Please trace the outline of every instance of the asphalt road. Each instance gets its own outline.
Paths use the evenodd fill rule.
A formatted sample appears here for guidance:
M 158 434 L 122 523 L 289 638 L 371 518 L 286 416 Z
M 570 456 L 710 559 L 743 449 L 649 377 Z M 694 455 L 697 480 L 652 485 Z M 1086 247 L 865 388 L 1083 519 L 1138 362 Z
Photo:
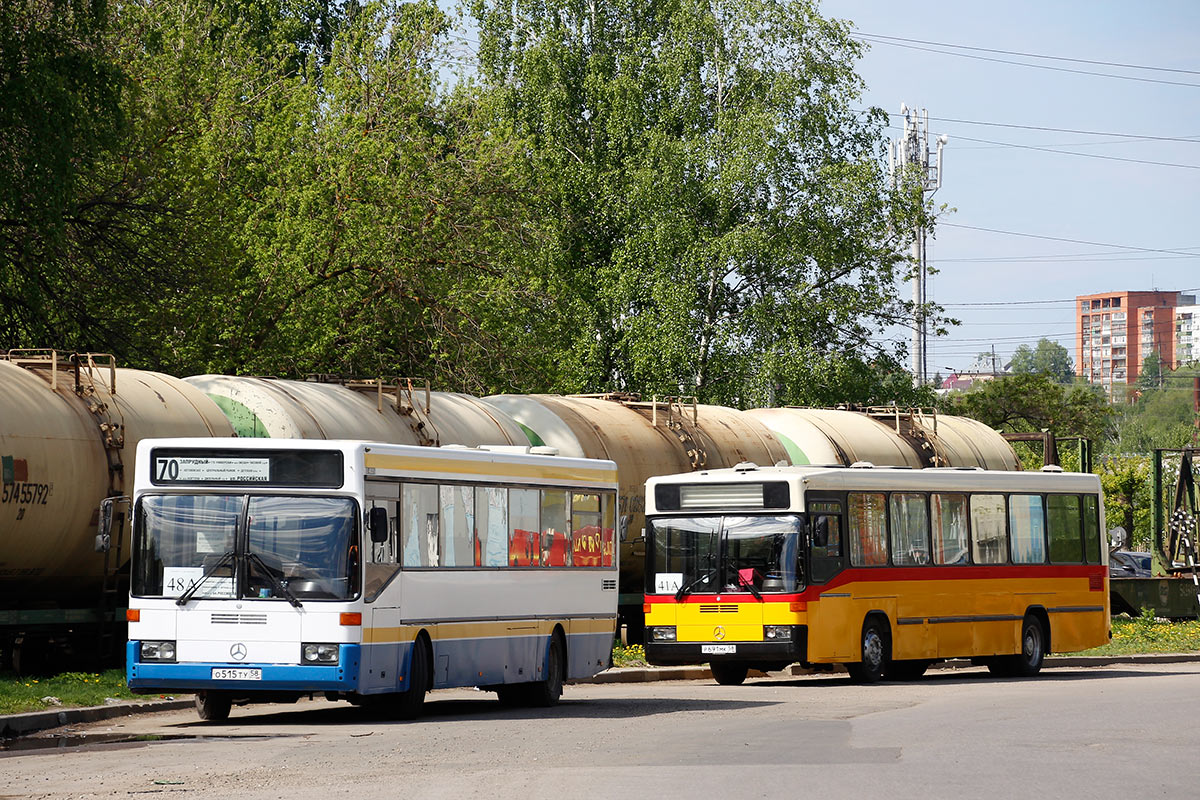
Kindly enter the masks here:
M 593 797 L 864 798 L 1137 798 L 1195 796 L 1196 731 L 1200 726 L 1200 663 L 1049 669 L 1036 679 L 997 679 L 978 669 L 933 672 L 920 682 L 856 686 L 843 675 L 757 679 L 739 687 L 721 687 L 707 681 L 571 686 L 556 709 L 503 710 L 491 694 L 462 690 L 434 692 L 422 719 L 408 723 L 376 719 L 347 705 L 313 701 L 295 705 L 236 707 L 228 724 L 201 724 L 191 711 L 162 712 L 48 731 L 21 741 L 35 749 L 0 752 L 0 797 L 269 798 Z

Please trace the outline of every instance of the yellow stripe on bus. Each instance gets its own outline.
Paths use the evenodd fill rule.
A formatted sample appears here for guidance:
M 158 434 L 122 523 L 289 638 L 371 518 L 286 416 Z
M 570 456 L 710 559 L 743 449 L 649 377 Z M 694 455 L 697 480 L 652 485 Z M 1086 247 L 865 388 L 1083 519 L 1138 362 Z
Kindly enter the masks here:
M 434 640 L 501 638 L 519 636 L 549 636 L 556 624 L 562 623 L 568 634 L 615 633 L 615 618 L 585 618 L 583 619 L 487 621 L 450 622 L 446 623 L 431 622 L 426 624 L 389 627 L 369 627 L 363 629 L 363 643 L 370 644 L 400 643 L 412 641 L 420 630 L 426 630 Z
M 595 483 L 617 483 L 617 474 L 615 470 L 527 464 L 494 462 L 478 462 L 447 458 L 443 459 L 368 453 L 365 457 L 365 467 L 372 469 L 407 473 L 446 473 L 470 475 L 494 475 L 501 478 L 557 479 Z

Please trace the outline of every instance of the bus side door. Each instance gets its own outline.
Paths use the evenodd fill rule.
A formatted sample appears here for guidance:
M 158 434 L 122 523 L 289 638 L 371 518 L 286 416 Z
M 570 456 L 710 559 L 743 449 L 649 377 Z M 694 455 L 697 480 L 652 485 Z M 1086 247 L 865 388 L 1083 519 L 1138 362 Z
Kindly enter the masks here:
M 846 553 L 844 509 L 845 501 L 842 493 L 805 495 L 808 526 L 808 578 L 810 585 L 819 586 L 827 585 L 841 573 L 845 566 Z M 820 661 L 850 657 L 857 642 L 857 632 L 860 624 L 851 619 L 853 608 L 849 589 L 842 591 L 840 587 L 832 586 L 826 591 L 820 592 L 817 601 L 808 604 L 809 626 L 809 660 Z M 849 629 L 855 630 L 855 636 L 847 637 L 844 632 Z

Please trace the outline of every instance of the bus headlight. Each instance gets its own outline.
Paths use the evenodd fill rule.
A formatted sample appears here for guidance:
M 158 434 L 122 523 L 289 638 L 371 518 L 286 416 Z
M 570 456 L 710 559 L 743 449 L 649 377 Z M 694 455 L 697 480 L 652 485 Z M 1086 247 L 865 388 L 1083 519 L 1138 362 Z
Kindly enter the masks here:
M 764 639 L 771 641 L 788 641 L 792 639 L 792 626 L 777 626 L 769 625 L 764 627 Z
M 302 645 L 302 658 L 304 663 L 323 664 L 337 664 L 339 657 L 339 647 L 337 644 L 319 643 L 306 643 Z
M 173 641 L 141 641 L 140 655 L 141 661 L 176 662 L 176 643 Z
M 649 632 L 651 641 L 661 642 L 676 641 L 676 628 L 673 626 L 651 626 Z

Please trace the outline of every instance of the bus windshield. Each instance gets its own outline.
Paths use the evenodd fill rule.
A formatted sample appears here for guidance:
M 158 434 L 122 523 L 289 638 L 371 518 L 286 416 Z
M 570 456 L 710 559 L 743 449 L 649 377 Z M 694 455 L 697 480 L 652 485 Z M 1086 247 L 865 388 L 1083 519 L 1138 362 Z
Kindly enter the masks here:
M 357 593 L 355 553 L 357 542 L 355 501 L 340 497 L 213 495 L 153 495 L 140 499 L 134 557 L 133 595 L 178 597 L 187 592 L 194 598 L 225 598 L 348 599 Z
M 647 577 L 647 592 L 652 594 L 679 593 L 749 592 L 753 594 L 797 592 L 805 586 L 801 554 L 803 519 L 799 514 L 710 517 L 659 517 L 648 521 L 651 561 Z

